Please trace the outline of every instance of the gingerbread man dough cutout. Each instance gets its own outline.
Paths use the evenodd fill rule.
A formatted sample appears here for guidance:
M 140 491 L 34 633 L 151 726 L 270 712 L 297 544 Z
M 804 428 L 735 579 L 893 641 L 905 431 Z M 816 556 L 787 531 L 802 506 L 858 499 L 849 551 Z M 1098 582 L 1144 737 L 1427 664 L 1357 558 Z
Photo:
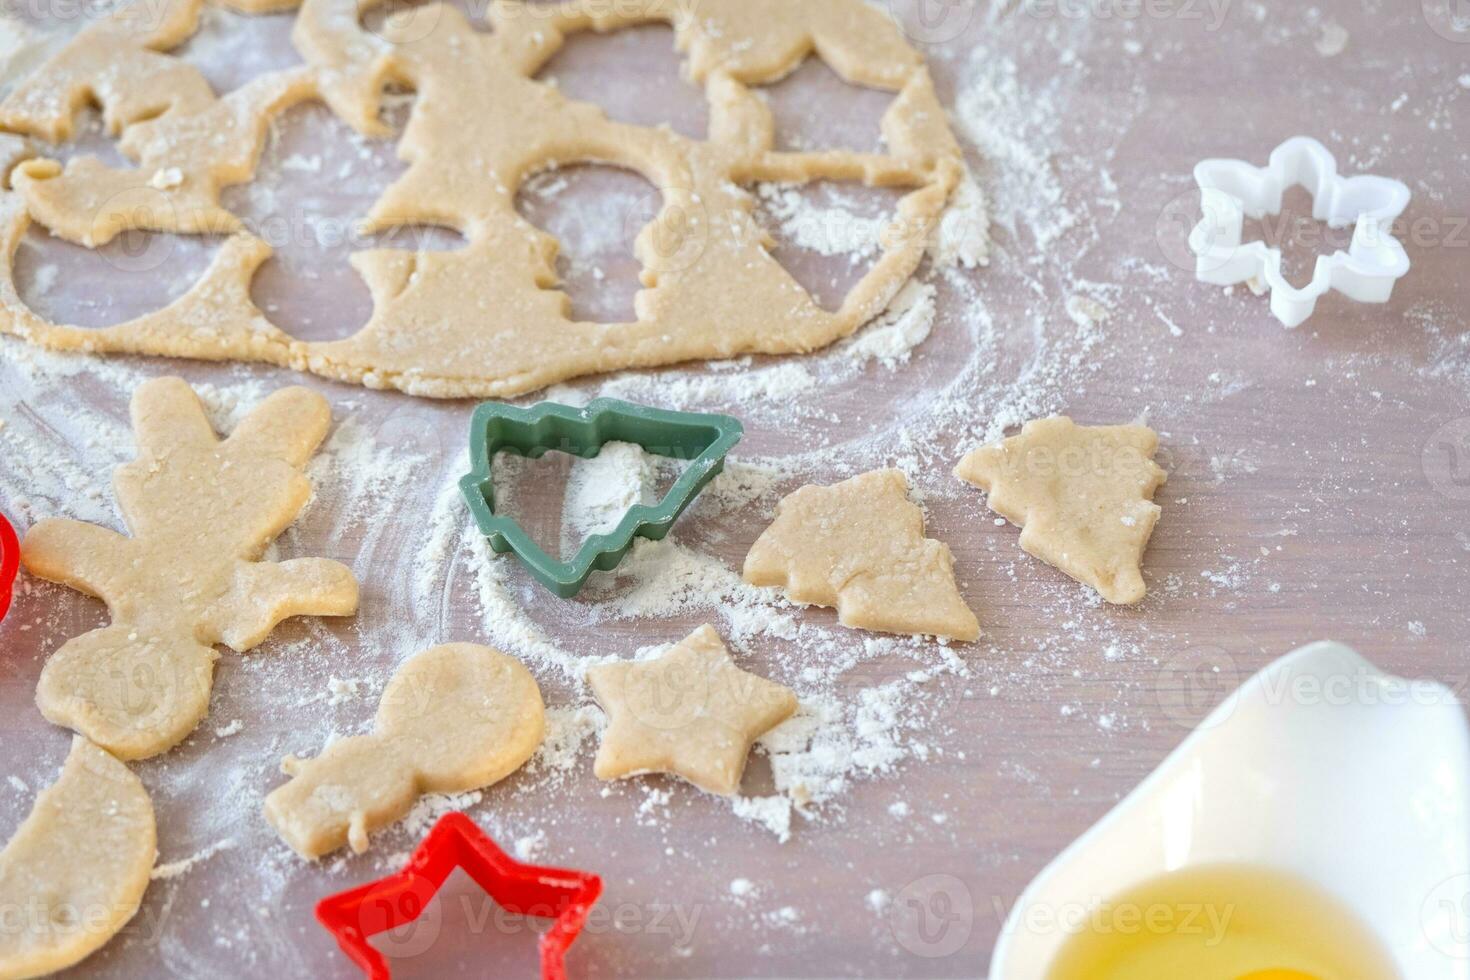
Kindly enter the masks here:
M 1131 604 L 1143 600 L 1147 588 L 1141 574 L 1142 555 L 1162 509 L 1150 500 L 1167 475 L 1152 459 L 1158 444 L 1157 434 L 1143 425 L 1079 426 L 1063 415 L 1025 423 L 1020 434 L 970 452 L 955 469 L 956 476 L 986 491 L 989 509 L 1024 527 L 1019 540 L 1023 550 L 1097 590 L 1108 603 Z
M 323 397 L 301 387 L 278 390 L 261 404 L 223 441 L 217 438 L 196 395 L 183 380 L 164 377 L 139 387 L 130 405 L 139 457 L 116 471 L 113 484 L 130 537 L 93 525 L 65 519 L 44 520 L 29 530 L 22 547 L 22 560 L 31 573 L 104 599 L 113 624 L 68 641 L 44 666 L 36 702 L 47 719 L 82 733 L 122 760 L 141 759 L 166 751 L 189 734 L 207 713 L 217 642 L 243 653 L 260 643 L 281 620 L 298 615 L 351 615 L 357 610 L 358 586 L 350 571 L 338 562 L 310 557 L 270 563 L 260 560 L 268 544 L 293 521 L 312 491 L 302 468 L 328 431 L 331 411 Z
M 971 642 L 979 636 L 979 623 L 958 591 L 953 572 L 953 557 L 947 545 L 924 536 L 923 511 L 909 500 L 906 477 L 896 468 L 869 472 L 830 486 L 806 486 L 779 501 L 775 520 L 754 543 L 744 562 L 744 580 L 756 586 L 783 586 L 792 602 L 838 608 L 839 621 L 846 626 L 902 634 L 928 634 Z
M 544 706 L 536 680 L 517 659 L 487 647 L 459 642 L 435 647 L 416 655 L 400 668 L 385 688 L 371 733 L 334 741 L 312 760 L 287 756 L 281 767 L 291 780 L 268 794 L 263 807 L 267 820 L 294 850 L 312 860 L 347 843 L 359 854 L 369 847 L 369 832 L 404 816 L 421 794 L 466 792 L 496 783 L 520 767 L 536 751 L 544 736 Z

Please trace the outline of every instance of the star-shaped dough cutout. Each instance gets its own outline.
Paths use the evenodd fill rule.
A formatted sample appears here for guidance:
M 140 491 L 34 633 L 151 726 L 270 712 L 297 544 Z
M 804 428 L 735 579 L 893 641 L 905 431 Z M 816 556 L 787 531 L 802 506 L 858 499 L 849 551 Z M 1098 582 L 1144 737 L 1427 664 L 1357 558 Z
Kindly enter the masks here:
M 706 624 L 655 660 L 606 664 L 590 668 L 587 676 L 595 697 L 610 719 L 595 761 L 594 773 L 603 781 L 649 772 L 673 773 L 709 792 L 729 796 L 737 792 L 753 741 L 795 713 L 798 701 L 791 689 L 738 668 L 715 629 Z
M 970 452 L 955 469 L 956 476 L 986 491 L 989 509 L 1023 527 L 1019 542 L 1025 551 L 1095 589 L 1110 603 L 1131 604 L 1143 600 L 1146 588 L 1140 569 L 1144 549 L 1162 510 L 1151 499 L 1167 475 L 1152 459 L 1159 439 L 1151 429 L 1143 425 L 1079 426 L 1063 415 L 1025 423 L 1020 434 Z
M 833 485 L 802 487 L 778 502 L 775 520 L 754 543 L 744 563 L 744 580 L 756 586 L 782 586 L 793 602 L 837 608 L 840 622 L 851 627 L 903 634 L 928 634 L 971 642 L 979 636 L 979 623 L 958 591 L 953 572 L 953 555 L 944 543 L 925 537 L 923 511 L 909 500 L 907 482 L 901 470 L 875 470 Z

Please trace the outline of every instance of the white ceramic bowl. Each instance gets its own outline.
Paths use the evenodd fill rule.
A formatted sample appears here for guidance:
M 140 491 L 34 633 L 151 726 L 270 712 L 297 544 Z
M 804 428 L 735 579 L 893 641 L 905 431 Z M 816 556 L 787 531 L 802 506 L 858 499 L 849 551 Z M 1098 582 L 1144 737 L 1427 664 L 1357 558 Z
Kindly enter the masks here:
M 1322 642 L 1300 648 L 1257 673 L 1213 711 L 1183 743 L 1123 801 L 1064 851 L 1027 887 L 1007 918 L 992 958 L 989 980 L 1039 980 L 1070 934 L 1063 928 L 1037 928 L 1065 910 L 1091 906 L 1158 875 L 1201 864 L 1244 863 L 1290 873 L 1327 891 L 1370 928 L 1406 980 L 1470 980 L 1470 727 L 1454 693 L 1441 685 L 1386 675 L 1345 645 Z

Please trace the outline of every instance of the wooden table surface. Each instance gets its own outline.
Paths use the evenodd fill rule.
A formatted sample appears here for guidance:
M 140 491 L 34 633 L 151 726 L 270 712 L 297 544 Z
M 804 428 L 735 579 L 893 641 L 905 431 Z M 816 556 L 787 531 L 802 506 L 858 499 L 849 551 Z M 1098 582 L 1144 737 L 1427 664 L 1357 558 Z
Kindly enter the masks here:
M 591 773 L 591 744 L 568 773 L 508 779 L 468 811 L 504 840 L 536 836 L 538 857 L 602 872 L 609 914 L 576 943 L 570 966 L 580 976 L 982 977 L 1005 912 L 1029 879 L 1159 763 L 1210 706 L 1258 667 L 1311 639 L 1341 639 L 1389 671 L 1465 687 L 1470 633 L 1470 139 L 1470 33 L 1457 34 L 1442 2 L 1058 2 L 1041 4 L 937 4 L 899 11 L 925 53 L 995 215 L 990 266 L 934 278 L 939 315 L 909 363 L 833 375 L 836 354 L 807 358 L 819 382 L 787 398 L 735 401 L 728 386 L 687 407 L 734 411 L 747 421 L 739 456 L 781 467 L 778 491 L 896 462 L 909 471 L 985 630 L 979 643 L 954 647 L 960 670 L 908 688 L 893 734 L 905 757 L 888 772 L 856 778 L 783 842 L 691 788 L 664 782 L 604 792 Z M 413 651 L 447 639 L 515 640 L 478 606 L 473 561 L 445 560 L 426 604 L 415 566 L 435 502 L 457 473 L 469 403 L 432 403 L 307 379 L 378 451 L 372 511 L 345 514 L 337 502 L 367 492 L 318 478 L 318 498 L 279 550 L 349 561 L 364 585 L 356 623 L 290 622 L 254 653 L 221 656 L 210 720 L 181 749 L 137 766 L 159 813 L 161 862 L 218 851 L 150 888 L 139 918 L 77 972 L 89 975 L 354 975 L 309 914 L 320 895 L 385 873 L 384 854 L 411 846 L 408 830 L 387 833 L 375 856 L 302 868 L 262 823 L 258 797 L 277 783 L 276 760 L 363 725 L 392 666 Z M 1283 330 L 1259 296 L 1196 284 L 1180 249 L 1197 204 L 1190 169 L 1211 155 L 1263 161 L 1277 143 L 1312 134 L 1337 153 L 1343 170 L 1399 177 L 1413 190 L 1404 239 L 1414 267 L 1384 307 L 1329 296 L 1301 329 Z M 949 476 L 957 457 L 1008 422 L 1058 410 L 1088 423 L 1145 419 L 1161 433 L 1169 479 L 1144 568 L 1151 594 L 1138 608 L 1112 608 L 1019 551 L 1015 527 L 996 526 L 979 493 Z M 304 380 L 287 372 L 234 366 L 42 356 L 7 338 L 0 356 L 0 506 L 22 529 L 41 515 L 110 513 L 107 471 L 132 455 L 125 426 L 127 390 L 143 378 L 171 372 L 231 395 Z M 26 578 L 0 634 L 0 775 L 0 832 L 11 833 L 65 755 L 67 734 L 44 723 L 31 698 L 45 656 L 66 638 L 104 622 L 100 603 Z M 322 108 L 283 118 L 256 186 L 229 199 L 254 220 L 362 212 L 398 170 L 387 144 L 361 146 L 371 162 L 345 182 L 328 176 L 360 150 Z M 29 301 L 48 314 L 101 323 L 156 306 L 186 284 L 215 243 L 173 242 L 165 270 L 141 275 L 33 232 L 18 260 Z M 699 91 L 677 79 L 667 31 L 651 28 L 615 38 L 577 38 L 553 67 L 565 88 L 635 120 L 702 126 Z M 288 233 L 254 291 L 288 330 L 310 336 L 347 334 L 367 315 L 366 293 L 344 262 L 353 246 Z M 718 609 L 610 620 L 591 601 L 553 601 L 512 568 L 511 590 L 552 643 L 580 654 L 619 653 L 678 638 Z M 524 975 L 528 945 L 484 940 L 484 909 L 461 882 L 436 926 L 404 940 L 396 975 L 478 974 L 489 962 Z M 819 69 L 804 69 L 772 95 L 786 139 L 873 138 L 886 96 L 852 92 Z M 187 51 L 221 88 L 294 57 L 281 45 L 291 18 L 218 14 Z M 767 499 L 730 515 L 691 512 L 674 536 L 736 568 L 770 513 Z M 627 304 L 635 268 L 623 242 L 613 242 L 600 283 L 569 265 L 575 301 L 596 314 Z M 605 174 L 579 180 L 556 215 L 575 261 L 579 221 L 597 238 L 595 194 L 637 197 L 636 179 Z M 933 647 L 859 661 L 834 687 L 843 702 L 942 658 Z M 752 668 L 791 682 L 828 652 L 756 640 L 745 653 Z M 848 261 L 785 249 L 782 259 L 816 288 L 849 280 Z M 364 678 L 365 695 L 329 706 L 318 697 L 329 676 Z M 638 375 L 648 401 L 711 368 Z M 536 667 L 550 705 L 586 701 L 560 673 Z M 1333 246 L 1298 231 L 1287 252 L 1297 263 Z M 833 627 L 826 632 L 845 653 L 864 639 Z M 288 165 L 315 152 L 327 161 L 315 174 Z M 798 618 L 826 628 L 831 613 L 812 609 Z M 771 779 L 758 757 L 746 789 Z

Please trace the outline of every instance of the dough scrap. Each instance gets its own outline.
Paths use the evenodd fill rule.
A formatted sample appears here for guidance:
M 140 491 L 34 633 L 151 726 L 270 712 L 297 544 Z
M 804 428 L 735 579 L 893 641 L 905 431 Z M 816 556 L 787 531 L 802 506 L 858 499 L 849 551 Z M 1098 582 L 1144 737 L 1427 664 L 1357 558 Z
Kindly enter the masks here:
M 922 510 L 909 501 L 907 482 L 901 470 L 888 469 L 869 472 L 829 486 L 804 486 L 778 502 L 775 519 L 753 545 L 744 562 L 744 579 L 752 585 L 782 587 L 793 602 L 838 608 L 839 622 L 851 627 L 903 634 L 927 634 L 971 642 L 979 637 L 979 623 L 959 593 L 954 577 L 952 552 L 944 543 L 925 537 Z
M 265 75 L 219 98 L 194 67 L 166 53 L 195 31 L 201 0 L 159 0 L 167 5 L 158 24 L 136 12 L 158 5 L 138 3 L 89 25 L 0 102 L 0 128 L 55 141 L 69 136 L 77 109 L 94 99 L 135 168 L 114 169 L 93 157 L 22 161 L 11 175 L 15 191 L 0 193 L 0 330 L 52 348 L 266 362 L 361 384 L 435 397 L 513 396 L 581 375 L 754 353 L 804 353 L 831 344 L 880 313 L 917 267 L 965 167 L 923 61 L 887 16 L 861 0 L 657 0 L 491 3 L 486 13 L 492 32 L 477 31 L 463 13 L 444 4 L 422 6 L 384 37 L 364 29 L 360 18 L 385 0 L 303 0 L 292 36 L 307 65 Z M 328 342 L 301 342 L 271 324 L 250 299 L 249 282 L 271 251 L 219 203 L 220 188 L 252 179 L 270 122 L 293 105 L 318 98 L 365 135 L 390 136 L 379 115 L 386 82 L 416 90 L 415 109 L 397 149 L 409 168 L 377 201 L 363 224 L 366 233 L 419 223 L 449 226 L 466 236 L 465 247 L 447 253 L 368 248 L 351 257 L 373 296 L 373 313 L 358 334 Z M 51 323 L 24 305 L 13 279 L 14 250 L 33 219 L 63 238 L 95 246 L 132 227 L 177 233 L 232 232 L 194 289 L 159 311 L 101 330 Z M 634 243 L 643 270 L 632 323 L 575 322 L 554 274 L 557 242 L 516 213 L 517 188 L 535 172 L 582 161 L 630 168 L 658 187 L 663 206 Z M 882 254 L 835 312 L 823 309 L 769 254 L 773 242 L 755 221 L 749 184 L 823 179 L 910 188 L 882 239 Z M 705 140 L 619 122 L 534 77 L 573 32 L 606 32 L 645 23 L 667 23 L 711 106 Z M 847 81 L 896 93 L 881 123 L 884 153 L 776 151 L 771 112 L 753 86 L 778 80 L 814 51 Z M 242 0 L 241 10 L 282 6 L 271 0 Z
M 292 779 L 267 795 L 263 810 L 268 821 L 286 843 L 305 858 L 315 859 L 348 843 L 359 854 L 369 847 L 369 832 L 403 817 L 421 794 L 464 792 L 494 784 L 515 771 L 536 751 L 544 736 L 544 707 L 537 681 L 517 659 L 487 647 L 458 642 L 424 650 L 401 667 L 385 688 L 371 733 L 332 742 L 315 758 L 303 760 L 288 755 L 281 768 Z
M 151 801 L 140 780 L 125 765 L 83 737 L 76 735 L 57 781 L 39 794 L 32 810 L 0 854 L 0 907 L 6 911 L 4 928 L 0 928 L 0 978 L 32 977 L 61 970 L 77 963 L 107 943 L 136 914 L 157 856 L 155 818 Z
M 986 491 L 989 509 L 1022 526 L 1020 541 L 1023 550 L 1093 588 L 1109 603 L 1132 604 L 1143 600 L 1147 589 L 1141 574 L 1142 555 L 1162 509 L 1151 499 L 1167 475 L 1152 459 L 1158 444 L 1157 434 L 1144 425 L 1079 426 L 1066 416 L 1027 421 L 1020 434 L 970 452 L 955 469 L 956 476 Z
M 738 668 L 716 631 L 706 624 L 655 660 L 601 664 L 588 669 L 587 680 L 609 719 L 595 762 L 595 776 L 606 781 L 649 772 L 673 773 L 709 792 L 729 796 L 738 791 L 750 749 L 756 739 L 791 716 L 799 705 L 792 690 Z
M 28 139 L 10 134 L 0 133 L 0 190 L 8 186 L 11 172 L 21 163 L 36 156 L 36 148 Z
M 258 645 L 281 620 L 297 615 L 351 615 L 356 611 L 359 588 L 349 569 L 334 561 L 309 557 L 268 563 L 260 557 L 308 501 L 312 488 L 301 470 L 327 432 L 331 412 L 323 397 L 300 386 L 276 391 L 252 411 L 226 440 L 218 440 L 194 391 L 180 378 L 161 378 L 144 383 L 132 398 L 131 415 L 138 446 L 138 458 L 115 471 L 114 487 L 130 536 L 69 519 L 44 519 L 29 530 L 22 545 L 22 559 L 29 572 L 105 600 L 113 623 L 69 641 L 46 662 L 37 689 L 37 704 L 47 719 L 83 734 L 122 760 L 140 759 L 166 751 L 187 736 L 207 713 L 217 643 L 242 653 Z

